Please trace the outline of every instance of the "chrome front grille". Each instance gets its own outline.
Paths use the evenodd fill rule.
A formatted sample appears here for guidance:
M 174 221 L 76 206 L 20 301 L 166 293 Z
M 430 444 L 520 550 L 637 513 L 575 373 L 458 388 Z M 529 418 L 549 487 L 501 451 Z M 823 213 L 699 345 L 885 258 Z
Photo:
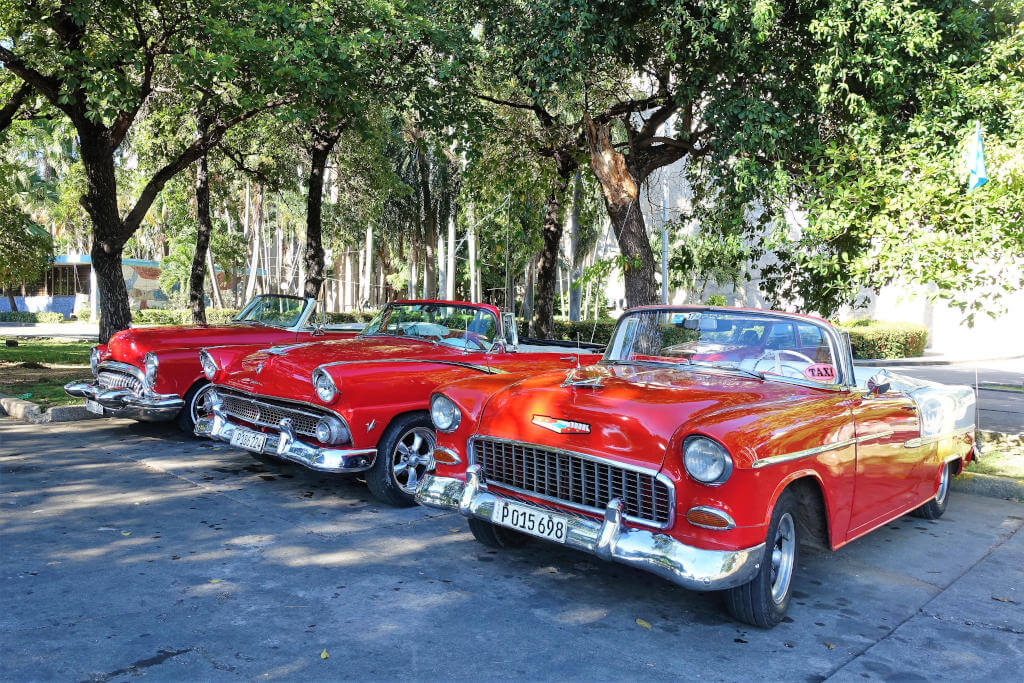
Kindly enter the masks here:
M 511 489 L 570 506 L 602 514 L 609 501 L 617 498 L 622 501 L 624 515 L 633 520 L 662 527 L 670 525 L 673 512 L 673 490 L 670 484 L 654 472 L 635 470 L 580 454 L 529 444 L 485 437 L 475 437 L 471 443 L 471 461 L 484 469 L 485 479 Z
M 100 386 L 105 389 L 125 388 L 135 393 L 141 393 L 143 388 L 141 380 L 134 376 L 128 373 L 115 370 L 102 369 L 98 372 L 97 381 Z
M 318 420 L 330 413 L 326 410 L 322 410 L 303 404 L 265 396 L 259 396 L 218 386 L 217 392 L 221 399 L 223 411 L 228 415 L 244 422 L 278 430 L 281 419 L 290 418 L 295 433 L 315 438 L 315 428 Z

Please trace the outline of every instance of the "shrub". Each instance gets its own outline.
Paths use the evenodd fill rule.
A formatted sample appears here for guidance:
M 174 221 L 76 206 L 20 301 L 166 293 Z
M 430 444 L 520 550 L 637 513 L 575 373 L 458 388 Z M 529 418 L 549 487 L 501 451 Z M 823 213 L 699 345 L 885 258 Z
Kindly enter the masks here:
M 353 312 L 332 312 L 326 313 L 326 324 L 331 325 L 349 323 L 369 323 L 378 311 Z
M 138 325 L 192 325 L 192 312 L 188 309 L 144 309 L 133 312 L 133 324 Z M 208 324 L 220 324 L 232 320 L 239 312 L 235 309 L 207 309 L 206 313 Z
M 18 311 L 16 312 L 0 312 L 0 322 L 40 323 L 59 323 L 64 321 L 63 314 L 56 312 L 34 312 Z
M 836 328 L 849 333 L 854 357 L 858 359 L 884 359 L 918 357 L 922 356 L 928 340 L 928 329 L 922 325 L 912 323 L 865 320 L 857 320 L 835 324 Z
M 555 319 L 552 338 L 560 340 L 577 341 L 588 343 L 607 344 L 610 340 L 612 332 L 616 324 L 616 320 L 606 319 L 574 322 Z M 521 337 L 527 337 L 527 323 L 519 320 L 519 333 Z

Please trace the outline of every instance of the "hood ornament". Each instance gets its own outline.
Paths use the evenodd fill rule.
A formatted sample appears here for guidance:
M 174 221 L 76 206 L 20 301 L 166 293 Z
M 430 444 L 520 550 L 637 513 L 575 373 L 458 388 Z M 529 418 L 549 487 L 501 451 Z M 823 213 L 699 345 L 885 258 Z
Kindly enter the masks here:
M 536 425 L 560 434 L 590 434 L 590 425 L 585 423 L 562 419 L 544 415 L 534 415 L 531 422 Z
M 603 376 L 599 375 L 593 377 L 579 378 L 581 368 L 574 368 L 567 373 L 565 379 L 560 386 L 565 387 L 582 387 L 601 388 Z

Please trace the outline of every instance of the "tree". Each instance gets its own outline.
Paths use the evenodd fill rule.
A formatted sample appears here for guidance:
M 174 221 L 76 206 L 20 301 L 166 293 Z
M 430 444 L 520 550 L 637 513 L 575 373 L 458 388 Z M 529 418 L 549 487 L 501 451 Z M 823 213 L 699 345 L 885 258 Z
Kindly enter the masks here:
M 97 276 L 102 307 L 100 341 L 130 324 L 127 294 L 121 273 L 121 256 L 125 244 L 137 230 L 164 185 L 218 143 L 229 128 L 290 100 L 275 90 L 282 83 L 288 84 L 305 62 L 305 54 L 296 49 L 296 29 L 291 24 L 294 13 L 287 5 L 244 0 L 123 3 L 116 0 L 69 0 L 59 3 L 3 3 L 0 7 L 0 21 L 11 38 L 0 44 L 0 59 L 7 72 L 30 86 L 72 122 L 78 135 L 78 149 L 88 184 L 81 201 L 93 224 L 92 263 Z M 160 90 L 173 91 L 176 98 L 204 98 L 212 121 L 206 133 L 173 152 L 150 178 L 125 214 L 121 212 L 117 180 L 117 164 L 128 152 L 124 145 L 145 108 L 160 107 Z
M 53 244 L 51 236 L 36 224 L 4 193 L 0 198 L 0 288 L 6 290 L 11 311 L 18 311 L 14 296 L 13 289 L 23 282 L 32 281 L 53 262 Z

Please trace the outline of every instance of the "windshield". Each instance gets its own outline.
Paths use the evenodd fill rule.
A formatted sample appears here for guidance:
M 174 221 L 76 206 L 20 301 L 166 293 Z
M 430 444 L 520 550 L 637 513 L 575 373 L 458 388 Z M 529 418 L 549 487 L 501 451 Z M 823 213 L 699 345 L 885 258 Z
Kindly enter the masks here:
M 235 319 L 236 322 L 251 323 L 286 328 L 294 327 L 299 322 L 306 303 L 303 298 L 281 295 L 260 295 L 245 306 Z
M 497 321 L 492 312 L 474 307 L 431 303 L 398 303 L 389 305 L 376 316 L 363 331 L 361 336 L 381 336 L 412 337 L 467 350 L 489 350 L 497 334 Z
M 605 354 L 604 362 L 712 367 L 770 378 L 774 376 L 833 385 L 839 381 L 838 366 L 829 336 L 821 324 L 811 320 L 795 319 L 767 313 L 735 311 L 644 310 L 626 314 L 620 321 Z

